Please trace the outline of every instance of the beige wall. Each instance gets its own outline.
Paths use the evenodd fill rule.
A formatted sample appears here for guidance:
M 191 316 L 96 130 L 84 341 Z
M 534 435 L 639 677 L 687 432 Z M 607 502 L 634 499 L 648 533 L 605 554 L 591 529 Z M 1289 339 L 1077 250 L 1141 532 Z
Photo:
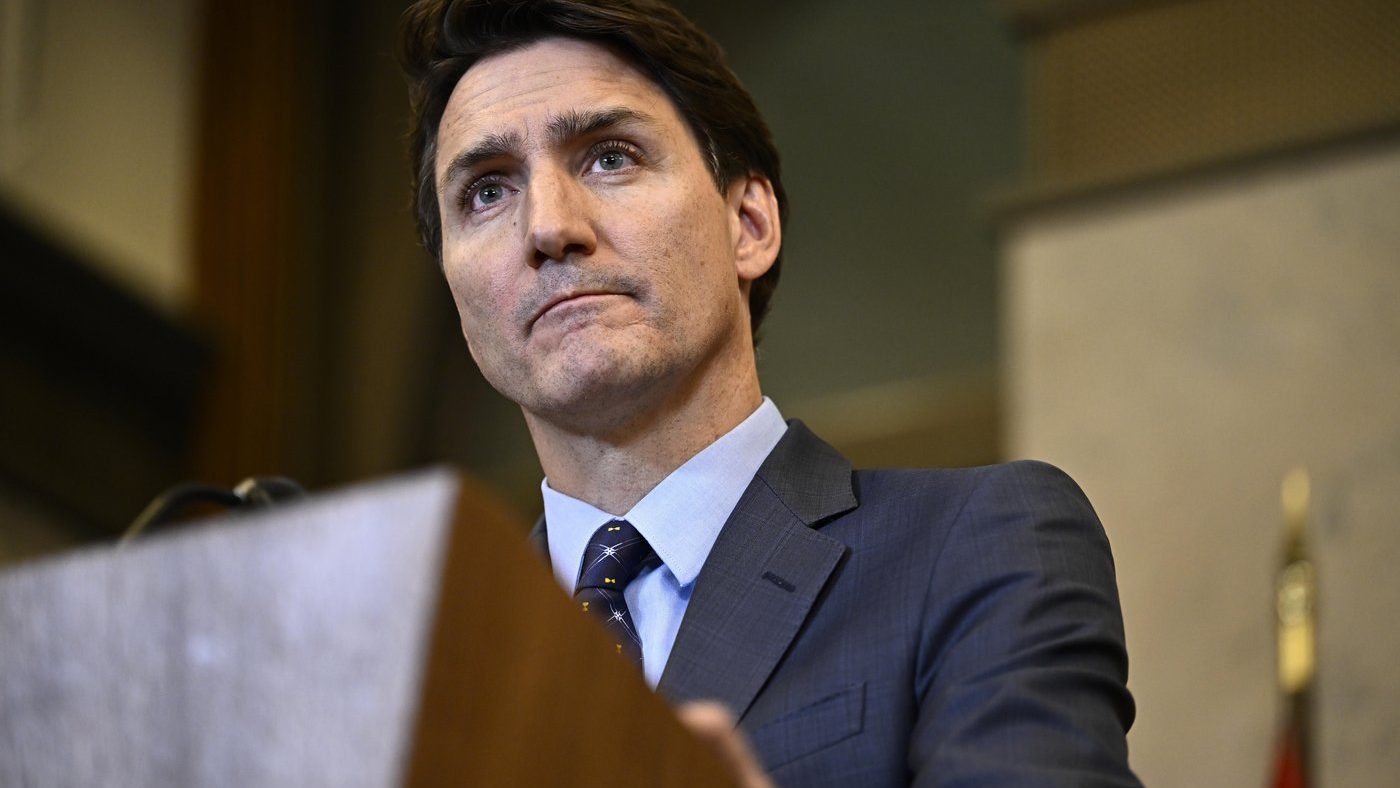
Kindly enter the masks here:
M 1148 785 L 1245 786 L 1264 784 L 1276 717 L 1272 583 L 1281 548 L 1278 484 L 1289 466 L 1305 463 L 1314 475 L 1314 532 L 1321 575 L 1321 753 L 1324 785 L 1382 785 L 1400 773 L 1400 641 L 1392 612 L 1400 584 L 1388 565 L 1400 546 L 1400 320 L 1400 144 L 1391 143 L 1308 155 L 1113 199 L 1035 213 L 1010 229 L 1004 246 L 1007 440 L 1010 455 L 1041 457 L 1062 466 L 1081 482 L 1105 522 L 1116 557 L 1140 715 L 1130 739 L 1133 764 Z
M 172 311 L 180 309 L 188 292 L 189 174 L 195 120 L 197 3 L 180 0 L 6 0 L 0 7 L 0 197 L 58 237 L 113 279 L 158 306 Z

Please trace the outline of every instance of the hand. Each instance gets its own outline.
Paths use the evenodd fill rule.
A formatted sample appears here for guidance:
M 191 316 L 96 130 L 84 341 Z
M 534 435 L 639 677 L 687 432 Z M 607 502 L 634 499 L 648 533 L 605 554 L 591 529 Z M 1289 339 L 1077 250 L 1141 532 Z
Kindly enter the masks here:
M 744 788 L 775 788 L 774 783 L 764 771 L 747 740 L 736 728 L 736 719 L 722 704 L 708 701 L 698 701 L 685 704 L 677 708 L 677 714 L 682 723 L 694 734 L 712 749 L 735 778 L 736 784 Z

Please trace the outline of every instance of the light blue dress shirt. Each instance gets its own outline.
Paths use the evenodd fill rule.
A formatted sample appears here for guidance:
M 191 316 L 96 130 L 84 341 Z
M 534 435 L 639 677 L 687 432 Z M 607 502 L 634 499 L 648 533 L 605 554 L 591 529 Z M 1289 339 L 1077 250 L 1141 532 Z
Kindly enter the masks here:
M 622 517 L 636 527 L 663 563 L 642 573 L 624 589 L 624 596 L 641 639 L 645 680 L 655 689 L 666 665 L 698 575 L 723 526 L 759 468 L 788 427 L 773 402 L 766 397 L 754 413 L 667 476 Z M 587 541 L 599 527 L 617 518 L 589 504 L 551 489 L 547 478 L 541 483 L 552 572 L 569 595 L 574 591 Z

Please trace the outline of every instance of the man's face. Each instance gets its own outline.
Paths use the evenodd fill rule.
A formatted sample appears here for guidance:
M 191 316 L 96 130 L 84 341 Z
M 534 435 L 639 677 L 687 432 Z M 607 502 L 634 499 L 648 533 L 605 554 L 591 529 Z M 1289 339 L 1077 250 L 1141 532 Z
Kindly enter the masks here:
M 464 74 L 450 98 L 440 127 L 437 169 L 445 271 L 471 353 L 489 382 L 531 414 L 572 426 L 607 418 L 620 408 L 682 395 L 728 354 L 748 351 L 747 272 L 736 272 L 735 249 L 743 228 L 732 197 L 718 191 L 696 140 L 666 95 L 635 67 L 603 47 L 572 39 L 548 38 L 520 50 L 483 59 Z

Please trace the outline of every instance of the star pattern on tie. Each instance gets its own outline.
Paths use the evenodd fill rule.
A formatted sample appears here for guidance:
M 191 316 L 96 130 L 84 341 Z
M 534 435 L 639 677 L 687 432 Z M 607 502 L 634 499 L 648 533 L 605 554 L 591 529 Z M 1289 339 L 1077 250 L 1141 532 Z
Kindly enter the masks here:
M 600 527 L 593 535 L 585 549 L 575 595 L 583 610 L 601 620 L 606 630 L 614 637 L 616 653 L 627 655 L 639 663 L 641 659 L 641 643 L 623 594 L 626 585 L 633 580 L 654 554 L 646 541 L 632 525 L 622 520 L 614 520 Z

